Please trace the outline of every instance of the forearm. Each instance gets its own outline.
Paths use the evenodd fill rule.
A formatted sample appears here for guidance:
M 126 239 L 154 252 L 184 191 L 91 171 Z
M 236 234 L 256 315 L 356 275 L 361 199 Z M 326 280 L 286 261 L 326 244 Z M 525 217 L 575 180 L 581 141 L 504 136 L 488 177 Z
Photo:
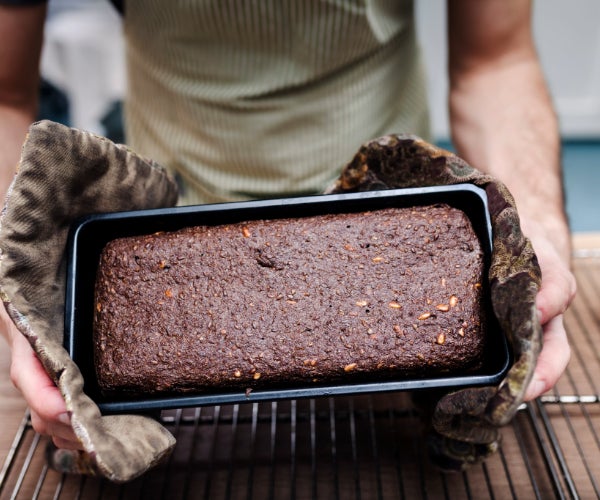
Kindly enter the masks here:
M 28 129 L 35 117 L 35 113 L 16 109 L 0 105 L 0 200 L 4 200 L 6 192 L 12 180 L 18 164 L 23 143 Z
M 11 181 L 20 156 L 20 152 L 28 127 L 35 118 L 39 83 L 39 61 L 43 39 L 43 29 L 46 11 L 46 5 L 43 3 L 29 6 L 18 6 L 0 5 L 0 77 L 0 203 L 3 202 L 6 190 Z
M 35 116 L 35 105 L 32 101 L 30 106 L 25 107 L 11 106 L 0 102 L 0 207 L 4 205 L 6 193 L 12 181 L 18 165 L 22 146 L 28 129 Z M 8 344 L 12 349 L 15 337 L 20 335 L 7 313 L 4 306 L 0 303 L 0 335 L 6 339 Z
M 515 198 L 521 219 L 524 232 L 529 235 L 541 233 L 554 241 L 557 250 L 567 263 L 570 257 L 570 234 L 564 210 L 561 166 L 560 161 L 560 142 L 557 120 L 537 58 L 532 54 L 473 71 L 457 69 L 451 76 L 450 103 L 450 115 L 453 140 L 459 154 L 474 166 L 493 175 L 505 183 Z

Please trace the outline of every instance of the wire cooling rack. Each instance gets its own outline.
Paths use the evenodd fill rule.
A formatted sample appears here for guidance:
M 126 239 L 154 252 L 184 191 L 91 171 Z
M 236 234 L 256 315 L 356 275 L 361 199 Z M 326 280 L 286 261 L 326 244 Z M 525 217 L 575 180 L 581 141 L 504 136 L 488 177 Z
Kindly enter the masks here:
M 412 499 L 599 498 L 600 487 L 600 254 L 597 250 L 577 253 L 574 269 L 578 283 L 578 295 L 565 317 L 572 348 L 572 358 L 567 370 L 552 392 L 522 407 L 511 423 L 502 430 L 502 443 L 499 452 L 484 462 L 462 473 L 443 474 L 429 463 L 420 420 L 407 394 L 399 393 L 364 396 L 299 400 L 171 410 L 161 414 L 162 423 L 178 438 L 176 449 L 168 461 L 141 477 L 124 485 L 117 485 L 101 479 L 60 474 L 47 468 L 45 457 L 46 439 L 34 433 L 26 413 L 0 472 L 0 498 L 71 498 L 258 499 Z

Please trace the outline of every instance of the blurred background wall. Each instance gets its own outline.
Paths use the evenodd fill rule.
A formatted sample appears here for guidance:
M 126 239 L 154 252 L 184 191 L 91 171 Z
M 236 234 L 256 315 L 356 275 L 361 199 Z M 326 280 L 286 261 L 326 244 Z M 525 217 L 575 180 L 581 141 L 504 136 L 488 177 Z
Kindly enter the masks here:
M 573 232 L 600 231 L 600 2 L 596 0 L 539 0 L 534 3 L 534 32 L 539 52 L 559 116 L 563 145 L 563 160 L 568 211 Z M 108 0 L 50 0 L 42 67 L 43 78 L 41 115 L 105 135 L 118 142 L 122 142 L 121 101 L 125 84 L 125 78 L 120 18 Z M 445 0 L 417 0 L 418 29 L 428 71 L 432 122 L 435 142 L 450 148 L 446 103 L 447 81 L 439 76 L 445 74 L 446 60 L 445 20 Z
M 45 33 L 45 40 L 41 63 L 42 85 L 41 116 L 52 118 L 63 123 L 104 135 L 119 142 L 123 140 L 120 113 L 125 84 L 124 58 L 120 16 L 108 0 L 49 0 Z

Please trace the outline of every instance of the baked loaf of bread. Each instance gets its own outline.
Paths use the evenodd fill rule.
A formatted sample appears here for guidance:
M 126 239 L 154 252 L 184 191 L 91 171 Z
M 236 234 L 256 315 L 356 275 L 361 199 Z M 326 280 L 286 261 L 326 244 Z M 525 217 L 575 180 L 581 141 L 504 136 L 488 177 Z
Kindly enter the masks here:
M 104 393 L 145 394 L 213 391 L 231 388 L 271 387 L 459 373 L 475 370 L 482 361 L 485 339 L 483 296 L 484 252 L 466 214 L 445 204 L 420 207 L 380 209 L 368 212 L 322 215 L 291 219 L 255 220 L 227 225 L 191 227 L 174 232 L 124 238 L 110 242 L 103 251 L 97 273 L 94 326 L 94 355 L 99 386 Z

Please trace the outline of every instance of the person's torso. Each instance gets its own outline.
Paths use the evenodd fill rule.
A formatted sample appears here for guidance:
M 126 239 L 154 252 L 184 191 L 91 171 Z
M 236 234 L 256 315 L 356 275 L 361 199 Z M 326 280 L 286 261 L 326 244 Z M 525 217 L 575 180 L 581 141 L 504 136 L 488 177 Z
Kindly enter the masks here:
M 332 181 L 362 142 L 384 133 L 398 132 L 427 133 L 424 84 L 417 55 L 411 2 L 394 0 L 216 0 L 168 2 L 149 0 L 126 3 L 125 30 L 128 46 L 129 92 L 125 109 L 129 144 L 137 151 L 173 168 L 186 182 L 182 203 L 198 203 L 316 192 Z

